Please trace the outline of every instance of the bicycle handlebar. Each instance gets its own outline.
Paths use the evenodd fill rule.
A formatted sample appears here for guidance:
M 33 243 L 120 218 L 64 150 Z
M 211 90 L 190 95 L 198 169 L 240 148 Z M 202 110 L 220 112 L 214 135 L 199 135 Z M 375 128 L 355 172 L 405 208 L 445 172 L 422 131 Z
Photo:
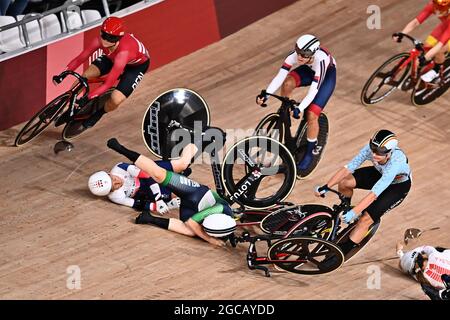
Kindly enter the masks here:
M 294 108 L 294 107 L 299 105 L 300 104 L 296 101 L 288 97 L 280 96 L 273 94 L 269 93 L 268 94 L 266 90 L 262 90 L 261 93 L 262 96 L 271 96 L 276 98 L 282 102 L 287 104 L 291 107 L 289 108 Z M 266 107 L 267 105 L 268 104 L 264 103 L 260 105 L 263 107 Z
M 415 48 L 423 53 L 425 53 L 425 50 L 422 42 L 407 34 L 400 32 L 398 32 L 393 34 L 393 36 L 400 38 L 396 41 L 400 43 L 401 42 L 403 37 L 405 37 L 410 40 L 414 44 Z
M 85 94 L 78 100 L 85 100 L 87 97 L 89 92 L 89 88 L 88 81 L 87 79 L 76 72 L 69 70 L 67 70 L 62 72 L 62 73 L 58 75 L 53 77 L 53 81 L 58 84 L 59 84 L 69 75 L 70 75 L 74 76 L 85 89 Z

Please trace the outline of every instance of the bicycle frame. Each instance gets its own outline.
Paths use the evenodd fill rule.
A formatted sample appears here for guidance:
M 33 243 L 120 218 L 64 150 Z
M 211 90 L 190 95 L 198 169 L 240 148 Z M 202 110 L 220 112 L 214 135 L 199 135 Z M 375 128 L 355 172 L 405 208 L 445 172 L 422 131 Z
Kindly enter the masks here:
M 277 112 L 280 116 L 281 121 L 277 123 L 277 128 L 280 132 L 281 126 L 283 123 L 286 130 L 285 129 L 284 136 L 284 144 L 291 153 L 292 153 L 296 150 L 298 137 L 301 131 L 301 124 L 298 129 L 295 136 L 292 136 L 290 128 L 292 124 L 290 112 L 294 110 L 295 105 L 299 104 L 294 100 L 268 93 L 263 89 L 262 94 L 275 97 L 282 102 L 282 103 Z
M 399 72 L 403 70 L 411 63 L 411 68 L 410 72 L 412 81 L 414 85 L 418 82 L 420 73 L 425 73 L 432 69 L 435 64 L 433 60 L 424 67 L 419 70 L 418 63 L 418 57 L 425 53 L 425 50 L 422 43 L 414 38 L 406 34 L 400 33 L 396 34 L 401 37 L 405 37 L 412 41 L 415 46 L 409 53 L 409 57 L 404 61 L 400 63 L 395 71 L 392 76 L 394 78 Z

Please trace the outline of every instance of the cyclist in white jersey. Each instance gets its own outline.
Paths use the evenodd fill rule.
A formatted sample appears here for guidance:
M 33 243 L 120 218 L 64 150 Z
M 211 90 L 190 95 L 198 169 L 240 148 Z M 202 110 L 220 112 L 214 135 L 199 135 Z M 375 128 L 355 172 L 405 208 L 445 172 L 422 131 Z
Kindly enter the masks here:
M 326 49 L 320 46 L 319 40 L 314 35 L 303 35 L 296 41 L 295 50 L 288 55 L 278 73 L 268 86 L 265 92 L 273 93 L 281 87 L 281 95 L 287 97 L 291 96 L 295 88 L 300 87 L 309 86 L 309 91 L 298 107 L 293 111 L 293 116 L 296 120 L 300 118 L 300 114 L 306 110 L 307 128 L 307 148 L 304 158 L 297 164 L 298 170 L 307 170 L 311 164 L 313 159 L 313 153 L 315 149 L 320 150 L 323 146 L 317 146 L 317 139 L 319 132 L 319 124 L 318 120 L 321 113 L 334 91 L 336 84 L 336 61 Z M 256 98 L 256 103 L 260 105 L 267 101 L 268 97 L 261 93 Z M 297 129 L 298 125 L 294 125 L 292 128 L 294 134 Z
M 396 207 L 406 198 L 411 186 L 411 175 L 407 157 L 398 147 L 398 140 L 395 134 L 388 130 L 379 130 L 351 161 L 344 167 L 337 171 L 331 179 L 324 185 L 316 189 L 316 196 L 324 195 L 330 188 L 337 184 L 340 192 L 347 197 L 346 201 L 350 204 L 354 189 L 370 190 L 368 194 L 352 209 L 343 215 L 343 221 L 349 224 L 359 217 L 357 224 L 350 234 L 348 241 L 338 244 L 345 255 L 360 243 L 367 233 L 372 224 L 379 221 L 384 214 Z M 359 168 L 364 161 L 370 161 L 373 166 Z
M 450 249 L 439 247 L 426 246 L 421 246 L 407 252 L 403 252 L 403 245 L 400 243 L 397 244 L 397 255 L 400 257 L 399 266 L 402 271 L 410 275 L 421 284 L 423 291 L 433 300 L 450 300 L 450 288 L 448 287 L 450 284 Z

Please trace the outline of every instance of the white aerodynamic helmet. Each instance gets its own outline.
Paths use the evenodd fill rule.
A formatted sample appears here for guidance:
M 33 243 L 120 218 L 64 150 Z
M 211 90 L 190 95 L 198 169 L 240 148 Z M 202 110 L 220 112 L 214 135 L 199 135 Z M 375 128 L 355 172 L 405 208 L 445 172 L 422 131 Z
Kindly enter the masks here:
M 401 256 L 400 261 L 400 266 L 402 270 L 406 273 L 413 275 L 416 273 L 415 266 L 417 258 L 420 253 L 421 252 L 414 250 L 410 250 L 412 251 L 408 251 Z
M 213 214 L 208 216 L 204 219 L 202 224 L 205 231 L 208 235 L 214 237 L 224 237 L 233 233 L 236 229 L 236 222 L 233 218 L 228 215 L 221 213 Z
M 295 49 L 297 53 L 305 57 L 311 57 L 320 47 L 320 42 L 315 36 L 307 34 L 308 35 L 303 35 L 297 40 Z
M 104 171 L 100 171 L 91 175 L 88 182 L 88 186 L 90 190 L 94 195 L 99 196 L 105 196 L 109 194 L 112 188 L 112 180 L 108 173 Z

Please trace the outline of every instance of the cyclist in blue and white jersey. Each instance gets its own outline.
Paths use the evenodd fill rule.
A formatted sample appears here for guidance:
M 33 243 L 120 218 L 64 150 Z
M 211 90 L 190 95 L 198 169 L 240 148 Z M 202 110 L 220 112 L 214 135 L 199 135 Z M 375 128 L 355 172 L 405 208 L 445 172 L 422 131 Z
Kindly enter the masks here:
M 379 221 L 383 215 L 400 204 L 406 198 L 411 186 L 411 172 L 406 155 L 398 146 L 398 140 L 395 134 L 388 130 L 379 130 L 351 161 L 344 167 L 337 171 L 328 183 L 316 189 L 316 196 L 324 195 L 334 185 L 338 184 L 338 190 L 347 197 L 347 201 L 350 205 L 354 189 L 371 190 L 355 207 L 343 215 L 343 219 L 347 224 L 359 217 L 356 227 L 352 231 L 348 241 L 339 244 L 345 255 L 360 243 L 373 223 Z M 367 167 L 359 168 L 364 161 L 371 161 L 373 165 Z
M 320 42 L 314 35 L 303 35 L 296 41 L 295 50 L 288 55 L 278 73 L 271 82 L 266 90 L 269 93 L 273 93 L 281 87 L 281 95 L 289 98 L 295 88 L 309 86 L 308 93 L 293 113 L 294 119 L 299 119 L 302 112 L 306 109 L 307 129 L 307 149 L 303 158 L 297 165 L 298 170 L 307 170 L 313 161 L 313 152 L 317 155 L 324 146 L 317 145 L 317 139 L 319 132 L 319 124 L 318 120 L 321 113 L 334 91 L 336 84 L 336 61 L 326 49 L 320 46 Z M 260 105 L 267 101 L 268 97 L 261 94 L 256 97 L 256 103 Z M 298 126 L 292 126 L 294 134 Z M 297 67 L 292 70 L 295 65 Z

